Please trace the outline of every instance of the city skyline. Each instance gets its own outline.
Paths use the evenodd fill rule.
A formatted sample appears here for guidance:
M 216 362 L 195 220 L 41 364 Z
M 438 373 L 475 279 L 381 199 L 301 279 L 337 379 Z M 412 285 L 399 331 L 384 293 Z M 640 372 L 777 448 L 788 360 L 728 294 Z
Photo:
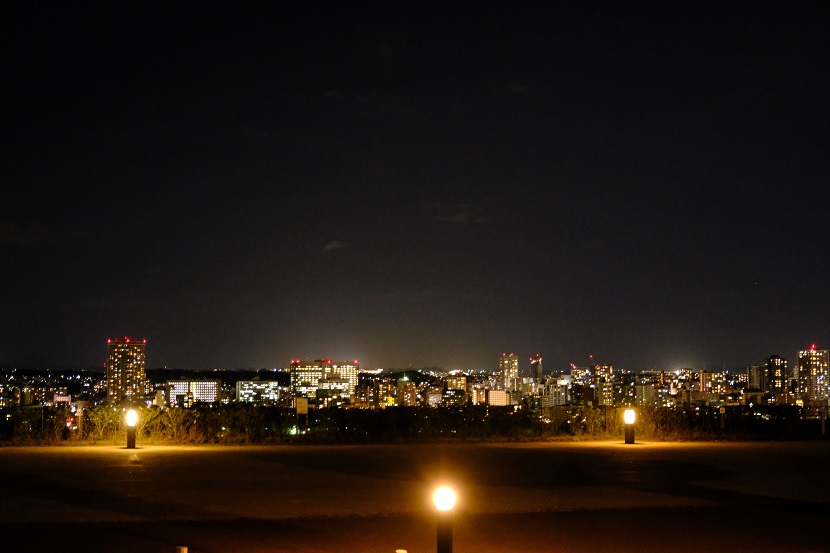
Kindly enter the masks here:
M 136 347 L 140 348 L 141 366 L 157 370 L 185 370 L 201 372 L 220 370 L 288 370 L 299 363 L 326 364 L 336 363 L 353 364 L 368 372 L 380 369 L 403 371 L 407 370 L 438 369 L 446 371 L 485 372 L 501 373 L 507 370 L 516 376 L 534 376 L 534 363 L 540 365 L 539 374 L 567 374 L 578 368 L 611 366 L 618 372 L 674 372 L 687 368 L 696 371 L 742 373 L 753 368 L 759 368 L 771 359 L 779 359 L 790 372 L 799 366 L 799 360 L 807 354 L 828 351 L 819 344 L 814 343 L 795 350 L 792 354 L 781 352 L 772 352 L 733 366 L 715 363 L 697 365 L 691 364 L 657 367 L 639 367 L 623 366 L 611 359 L 606 359 L 589 354 L 586 359 L 569 361 L 566 365 L 542 367 L 543 354 L 538 353 L 528 356 L 511 351 L 492 356 L 491 363 L 486 366 L 473 366 L 409 365 L 399 366 L 388 364 L 368 365 L 362 364 L 359 358 L 347 360 L 328 355 L 301 356 L 260 366 L 237 365 L 201 367 L 173 366 L 147 364 L 146 359 L 153 357 L 147 353 L 148 340 L 144 338 L 119 337 L 106 339 L 106 362 L 100 367 L 93 364 L 42 366 L 21 366 L 17 367 L 0 364 L 0 369 L 20 368 L 30 370 L 80 369 L 85 370 L 98 368 L 108 373 L 115 364 L 113 352 L 123 348 L 129 351 Z M 522 356 L 527 358 L 522 362 Z M 136 345 L 130 346 L 131 341 Z
M 281 366 L 297 357 L 356 359 L 365 367 L 492 369 L 502 351 L 543 356 L 545 370 L 564 369 L 590 357 L 623 369 L 744 368 L 777 353 L 795 363 L 797 352 L 830 337 L 830 226 L 823 191 L 830 180 L 830 77 L 826 68 L 830 6 L 816 2 L 748 9 L 738 6 L 636 6 L 602 3 L 582 6 L 450 7 L 438 12 L 418 5 L 383 11 L 369 6 L 227 6 L 206 2 L 197 7 L 113 7 L 13 5 L 2 34 L 7 85 L 2 173 L 9 190 L 0 208 L 0 367 L 103 367 L 102 336 L 147 336 L 147 366 L 198 369 Z
M 300 410 L 300 397 L 319 408 L 383 409 L 390 406 L 427 407 L 478 405 L 532 407 L 634 407 L 674 409 L 780 407 L 791 413 L 790 408 L 798 407 L 801 420 L 813 420 L 828 404 L 827 374 L 830 369 L 830 351 L 813 346 L 798 353 L 798 364 L 790 367 L 787 360 L 775 355 L 738 373 L 687 368 L 657 372 L 632 372 L 620 370 L 609 364 L 599 364 L 543 373 L 540 355 L 529 360 L 537 369 L 524 374 L 518 371 L 518 357 L 514 354 L 500 356 L 500 370 L 440 372 L 428 368 L 394 372 L 360 369 L 357 361 L 324 359 L 309 361 L 294 359 L 287 371 L 258 370 L 190 371 L 178 369 L 143 369 L 145 341 L 125 338 L 110 342 L 110 360 L 105 374 L 83 371 L 46 372 L 7 370 L 1 367 L 0 406 L 11 408 L 32 406 L 67 407 L 73 412 L 93 406 L 137 405 L 146 408 L 193 407 L 200 403 L 214 406 L 243 402 Z

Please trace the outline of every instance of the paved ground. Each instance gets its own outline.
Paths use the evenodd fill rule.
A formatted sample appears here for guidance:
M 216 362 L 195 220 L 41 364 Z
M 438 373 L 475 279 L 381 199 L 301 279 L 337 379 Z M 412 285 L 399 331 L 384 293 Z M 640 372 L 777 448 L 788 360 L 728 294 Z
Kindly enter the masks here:
M 805 552 L 830 551 L 830 443 L 672 444 L 585 442 L 538 444 L 291 447 L 140 447 L 135 450 L 111 447 L 0 448 L 0 550 L 171 553 L 182 544 L 192 553 L 223 552 L 387 552 L 404 549 L 411 553 L 435 551 L 435 521 L 428 494 L 437 481 L 452 481 L 462 497 L 454 524 L 454 552 L 549 551 L 573 552 L 650 551 L 762 551 Z

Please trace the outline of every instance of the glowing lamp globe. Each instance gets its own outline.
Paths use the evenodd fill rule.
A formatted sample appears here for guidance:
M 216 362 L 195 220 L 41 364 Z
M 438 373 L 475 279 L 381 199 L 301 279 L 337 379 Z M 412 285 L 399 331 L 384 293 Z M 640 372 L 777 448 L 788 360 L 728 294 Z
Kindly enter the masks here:
M 635 411 L 632 409 L 626 409 L 624 412 L 624 423 L 628 425 L 634 424 L 635 420 Z
M 127 411 L 126 418 L 126 423 L 129 427 L 133 427 L 136 425 L 137 421 L 137 413 L 135 410 L 131 409 Z
M 448 511 L 454 508 L 457 497 L 456 493 L 450 486 L 441 486 L 436 488 L 433 494 L 433 502 L 437 510 L 442 511 Z

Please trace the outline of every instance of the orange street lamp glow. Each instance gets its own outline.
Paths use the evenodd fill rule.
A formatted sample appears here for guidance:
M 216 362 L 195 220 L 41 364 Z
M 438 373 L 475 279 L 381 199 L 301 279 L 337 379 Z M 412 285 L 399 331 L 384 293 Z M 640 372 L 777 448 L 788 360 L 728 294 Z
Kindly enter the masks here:
M 436 488 L 433 494 L 433 502 L 437 510 L 442 511 L 448 511 L 454 508 L 457 497 L 456 493 L 450 486 L 441 486 Z

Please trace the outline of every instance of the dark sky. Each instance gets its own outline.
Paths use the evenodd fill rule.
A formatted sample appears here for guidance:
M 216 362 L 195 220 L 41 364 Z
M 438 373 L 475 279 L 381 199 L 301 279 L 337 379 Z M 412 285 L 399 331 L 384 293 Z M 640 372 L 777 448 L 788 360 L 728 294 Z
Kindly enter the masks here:
M 196 369 L 285 367 L 294 358 L 356 359 L 365 367 L 495 368 L 502 352 L 541 356 L 547 371 L 588 363 L 588 356 L 624 369 L 742 368 L 774 353 L 789 357 L 811 344 L 830 346 L 830 227 L 826 189 L 830 181 L 830 11 L 826 2 L 667 7 L 584 2 L 561 8 L 474 4 L 435 8 L 417 2 L 331 7 L 321 3 L 266 3 L 246 9 L 207 1 L 182 8 L 160 3 L 18 3 L 3 16 L 3 200 L 0 206 L 0 366 L 103 366 L 107 337 L 130 336 L 148 339 L 148 365 Z

